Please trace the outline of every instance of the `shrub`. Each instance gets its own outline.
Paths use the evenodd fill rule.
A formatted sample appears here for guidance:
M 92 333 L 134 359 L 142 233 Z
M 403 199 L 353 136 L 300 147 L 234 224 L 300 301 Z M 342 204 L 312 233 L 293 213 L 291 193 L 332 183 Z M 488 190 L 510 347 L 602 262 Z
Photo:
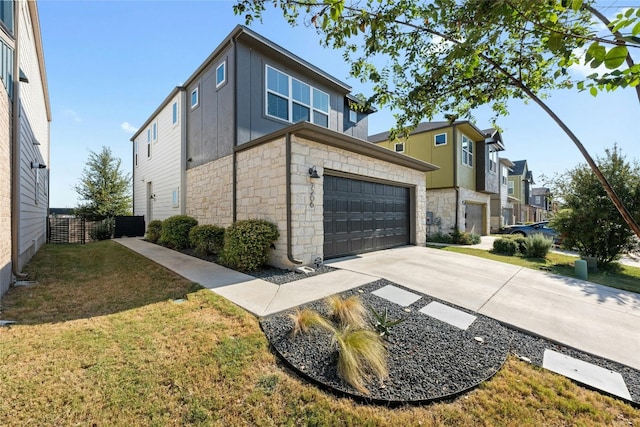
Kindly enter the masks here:
M 454 228 L 450 234 L 452 239 L 452 243 L 466 245 L 479 244 L 481 239 L 479 234 L 472 233 L 466 232 L 462 232 L 458 229 Z
M 204 256 L 205 255 L 216 254 L 220 253 L 223 248 L 224 242 L 224 236 L 225 230 L 221 227 L 213 225 L 196 225 L 189 231 L 189 241 L 191 246 L 197 254 Z
M 516 237 L 511 238 L 516 242 L 517 248 L 517 253 L 520 254 L 525 254 L 527 250 L 527 238 L 519 235 Z
M 338 346 L 338 373 L 341 378 L 362 393 L 369 394 L 364 382 L 369 382 L 375 378 L 381 381 L 388 377 L 388 370 L 386 360 L 387 353 L 381 338 L 377 333 L 369 330 L 353 329 L 350 326 L 335 332 L 334 341 Z
M 300 333 L 308 333 L 312 328 L 317 327 L 324 329 L 330 332 L 334 332 L 334 328 L 330 321 L 326 319 L 316 311 L 306 308 L 301 311 L 298 307 L 293 314 L 289 314 L 289 318 L 294 322 L 292 333 L 294 337 Z
M 528 258 L 545 258 L 553 244 L 553 239 L 545 237 L 541 234 L 535 234 L 526 238 L 526 249 L 523 255 Z
M 184 215 L 176 215 L 166 219 L 162 223 L 162 230 L 160 240 L 160 242 L 164 245 L 174 249 L 181 249 L 189 247 L 189 233 L 191 229 L 197 225 L 197 219 Z
M 219 260 L 223 265 L 242 271 L 254 271 L 267 262 L 269 250 L 273 242 L 277 240 L 279 235 L 276 225 L 267 221 L 254 219 L 239 221 L 227 228 L 224 239 L 224 246 L 221 254 Z
M 493 251 L 496 253 L 505 255 L 512 256 L 516 254 L 518 250 L 518 245 L 513 238 L 497 238 L 493 243 Z
M 326 303 L 330 312 L 329 316 L 338 324 L 344 327 L 345 326 L 349 325 L 353 327 L 362 328 L 366 325 L 366 310 L 358 296 L 354 295 L 344 299 L 339 296 L 335 295 L 327 298 Z
M 427 240 L 431 242 L 440 243 L 453 243 L 452 240 L 451 236 L 449 234 L 445 234 L 441 232 L 437 232 L 428 236 Z
M 92 240 L 107 240 L 111 238 L 112 234 L 112 228 L 108 220 L 104 220 L 89 231 L 89 235 Z
M 146 239 L 153 243 L 157 243 L 161 236 L 162 230 L 162 221 L 158 220 L 152 220 L 148 225 L 146 233 Z

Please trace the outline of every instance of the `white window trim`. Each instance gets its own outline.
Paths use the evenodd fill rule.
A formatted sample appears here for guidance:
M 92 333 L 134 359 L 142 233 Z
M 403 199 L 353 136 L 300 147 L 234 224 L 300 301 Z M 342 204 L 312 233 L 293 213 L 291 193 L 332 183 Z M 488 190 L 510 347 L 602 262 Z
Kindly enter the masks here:
M 394 151 L 397 153 L 404 153 L 406 148 L 405 143 L 403 140 L 402 142 L 400 142 L 394 143 Z M 401 150 L 399 152 L 398 149 L 399 145 L 401 148 Z
M 461 139 L 461 163 L 465 166 L 472 168 L 473 168 L 473 159 L 474 155 L 473 148 L 473 141 L 469 138 L 465 136 L 467 135 L 462 134 Z M 465 138 L 469 143 L 468 147 L 471 147 L 471 150 L 467 149 L 467 150 L 464 149 L 464 142 Z M 465 150 L 467 154 L 467 162 L 464 161 L 464 156 Z
M 178 188 L 174 188 L 172 192 L 172 205 L 174 208 L 180 206 L 180 191 L 179 186 Z
M 357 123 L 358 114 L 357 111 L 355 111 L 351 109 L 349 109 L 349 116 L 348 118 L 349 122 L 354 124 Z
M 151 126 L 152 132 L 152 141 L 155 142 L 157 141 L 158 137 L 158 127 L 157 120 L 152 123 L 152 128 Z
M 497 172 L 498 168 L 498 156 L 497 151 L 491 150 L 490 148 L 489 153 L 489 170 L 493 172 Z
M 174 101 L 172 104 L 171 110 L 172 118 L 172 125 L 175 126 L 179 123 L 179 110 L 178 101 Z M 174 119 L 174 108 L 175 110 L 175 122 Z
M 215 71 L 216 81 L 216 89 L 217 89 L 227 83 L 227 79 L 226 64 L 226 60 L 225 60 L 217 66 Z M 218 70 L 223 67 L 223 78 L 221 82 L 218 82 Z
M 139 142 L 137 138 L 134 143 L 134 163 L 136 168 L 138 165 L 138 158 L 139 146 Z
M 264 108 L 265 116 L 271 118 L 289 123 L 293 123 L 293 103 L 295 103 L 310 108 L 310 113 L 309 122 L 315 124 L 313 112 L 316 111 L 326 116 L 327 116 L 327 128 L 329 128 L 331 105 L 331 96 L 327 93 L 299 79 L 293 77 L 288 74 L 283 72 L 265 63 L 265 73 L 264 77 L 265 87 Z M 269 68 L 288 77 L 288 94 L 286 97 L 283 95 L 268 88 L 268 72 Z M 285 119 L 269 114 L 268 109 L 268 94 L 270 93 L 281 98 L 286 98 L 288 105 L 288 119 Z M 293 92 L 292 88 L 293 84 L 293 79 L 309 87 L 310 89 L 310 104 L 308 105 L 300 101 L 293 99 Z M 314 102 L 313 93 L 314 89 L 322 94 L 326 95 L 328 99 L 328 110 L 324 111 L 313 106 Z
M 197 85 L 191 92 L 190 96 L 190 100 L 191 108 L 192 110 L 198 107 L 199 105 L 199 88 Z M 196 101 L 194 105 L 193 101 L 193 97 L 194 93 L 196 97 Z
M 508 194 L 511 195 L 515 194 L 515 183 L 512 181 L 508 180 L 507 183 L 508 190 Z
M 447 133 L 440 133 L 435 135 L 434 136 L 434 146 L 437 147 L 447 145 L 448 142 Z M 444 135 L 445 138 L 445 142 L 441 144 L 439 144 L 435 141 L 437 141 L 437 137 L 441 135 Z

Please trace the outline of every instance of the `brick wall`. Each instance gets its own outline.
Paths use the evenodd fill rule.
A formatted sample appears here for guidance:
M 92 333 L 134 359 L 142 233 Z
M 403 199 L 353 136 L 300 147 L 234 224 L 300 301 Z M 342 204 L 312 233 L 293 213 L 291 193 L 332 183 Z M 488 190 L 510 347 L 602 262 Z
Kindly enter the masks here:
M 232 155 L 187 170 L 186 181 L 186 214 L 197 219 L 200 224 L 211 224 L 226 227 L 232 224 Z
M 0 85 L 0 297 L 8 289 L 11 282 L 11 170 L 11 160 L 10 113 L 10 102 L 6 91 L 2 85 Z

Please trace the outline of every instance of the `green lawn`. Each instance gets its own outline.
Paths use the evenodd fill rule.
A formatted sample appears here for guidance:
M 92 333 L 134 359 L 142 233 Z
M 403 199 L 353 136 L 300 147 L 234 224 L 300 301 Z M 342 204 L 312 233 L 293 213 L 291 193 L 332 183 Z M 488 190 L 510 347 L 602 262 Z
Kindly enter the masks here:
M 432 248 L 480 257 L 520 266 L 533 269 L 547 271 L 556 274 L 569 277 L 576 277 L 574 263 L 577 258 L 567 255 L 551 252 L 543 259 L 538 258 L 530 259 L 514 256 L 501 255 L 485 250 L 460 246 L 434 246 Z M 596 272 L 589 272 L 588 279 L 591 282 L 608 286 L 619 289 L 640 293 L 640 268 L 633 267 L 621 264 L 611 265 L 609 269 Z
M 215 426 L 308 426 L 447 426 L 474 425 L 489 426 L 640 425 L 640 411 L 625 403 L 577 386 L 567 379 L 510 357 L 502 371 L 481 387 L 454 400 L 421 407 L 387 408 L 354 403 L 350 399 L 334 397 L 296 376 L 273 356 L 256 318 L 222 298 L 183 279 L 111 241 L 82 245 L 44 246 L 26 269 L 37 282 L 36 286 L 13 288 L 3 297 L 1 318 L 17 320 L 17 325 L 0 328 L 0 426 L 173 426 L 192 425 Z

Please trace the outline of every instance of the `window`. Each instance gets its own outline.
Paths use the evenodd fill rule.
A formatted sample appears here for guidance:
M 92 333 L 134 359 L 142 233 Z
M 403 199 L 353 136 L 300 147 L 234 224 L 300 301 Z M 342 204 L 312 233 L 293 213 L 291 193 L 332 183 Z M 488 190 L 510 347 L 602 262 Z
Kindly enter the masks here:
M 174 124 L 175 125 L 178 121 L 178 105 L 177 101 L 173 103 L 172 108 L 172 124 Z
M 508 181 L 508 193 L 509 195 L 513 195 L 514 193 L 514 182 L 512 181 Z
M 462 163 L 468 166 L 473 167 L 473 141 L 472 141 L 464 135 L 462 135 Z
M 216 69 L 216 88 L 220 87 L 221 86 L 225 83 L 226 83 L 226 61 L 223 61 Z
M 14 20 L 14 10 L 13 12 L 14 5 L 14 1 L 5 1 L 0 1 L 0 20 L 4 26 L 9 32 L 11 34 L 13 34 Z
M 14 50 L 2 40 L 0 38 L 0 77 L 7 91 L 9 98 L 12 99 L 13 97 L 13 66 Z M 4 3 L 10 3 L 8 2 L 1 2 Z
M 172 203 L 173 207 L 179 207 L 179 188 L 174 188 L 172 192 Z
M 508 171 L 506 167 L 504 165 L 502 168 L 502 185 L 507 185 L 507 179 L 508 181 L 507 175 L 508 177 Z
M 39 198 L 40 182 L 40 170 L 38 166 L 35 170 L 35 182 L 34 197 L 34 201 L 35 205 L 38 205 Z
M 489 154 L 489 170 L 493 172 L 497 172 L 497 165 L 498 155 L 497 151 L 490 149 Z
M 154 143 L 156 140 L 157 142 L 157 122 L 154 122 L 152 126 L 152 133 Z
M 358 115 L 356 111 L 350 109 L 349 112 L 349 122 L 353 123 L 357 123 L 358 119 Z
M 401 143 L 395 143 L 395 152 L 400 153 L 404 153 L 405 148 L 404 146 L 404 142 L 399 142 Z
M 151 140 L 151 129 L 148 129 L 147 132 L 147 142 L 148 144 Z
M 542 197 L 540 196 L 535 196 L 535 204 L 537 205 L 541 205 L 542 203 Z
M 328 128 L 329 106 L 329 95 L 301 81 L 287 75 L 267 65 L 266 70 L 266 115 L 294 123 L 302 121 L 308 121 Z
M 134 143 L 134 160 L 136 167 L 138 164 L 138 154 L 139 144 L 137 138 L 136 141 Z
M 442 133 L 434 136 L 434 145 L 437 146 L 445 145 L 447 142 L 447 135 L 446 133 Z
M 198 87 L 196 87 L 191 93 L 191 108 L 193 109 L 197 107 L 199 103 Z

